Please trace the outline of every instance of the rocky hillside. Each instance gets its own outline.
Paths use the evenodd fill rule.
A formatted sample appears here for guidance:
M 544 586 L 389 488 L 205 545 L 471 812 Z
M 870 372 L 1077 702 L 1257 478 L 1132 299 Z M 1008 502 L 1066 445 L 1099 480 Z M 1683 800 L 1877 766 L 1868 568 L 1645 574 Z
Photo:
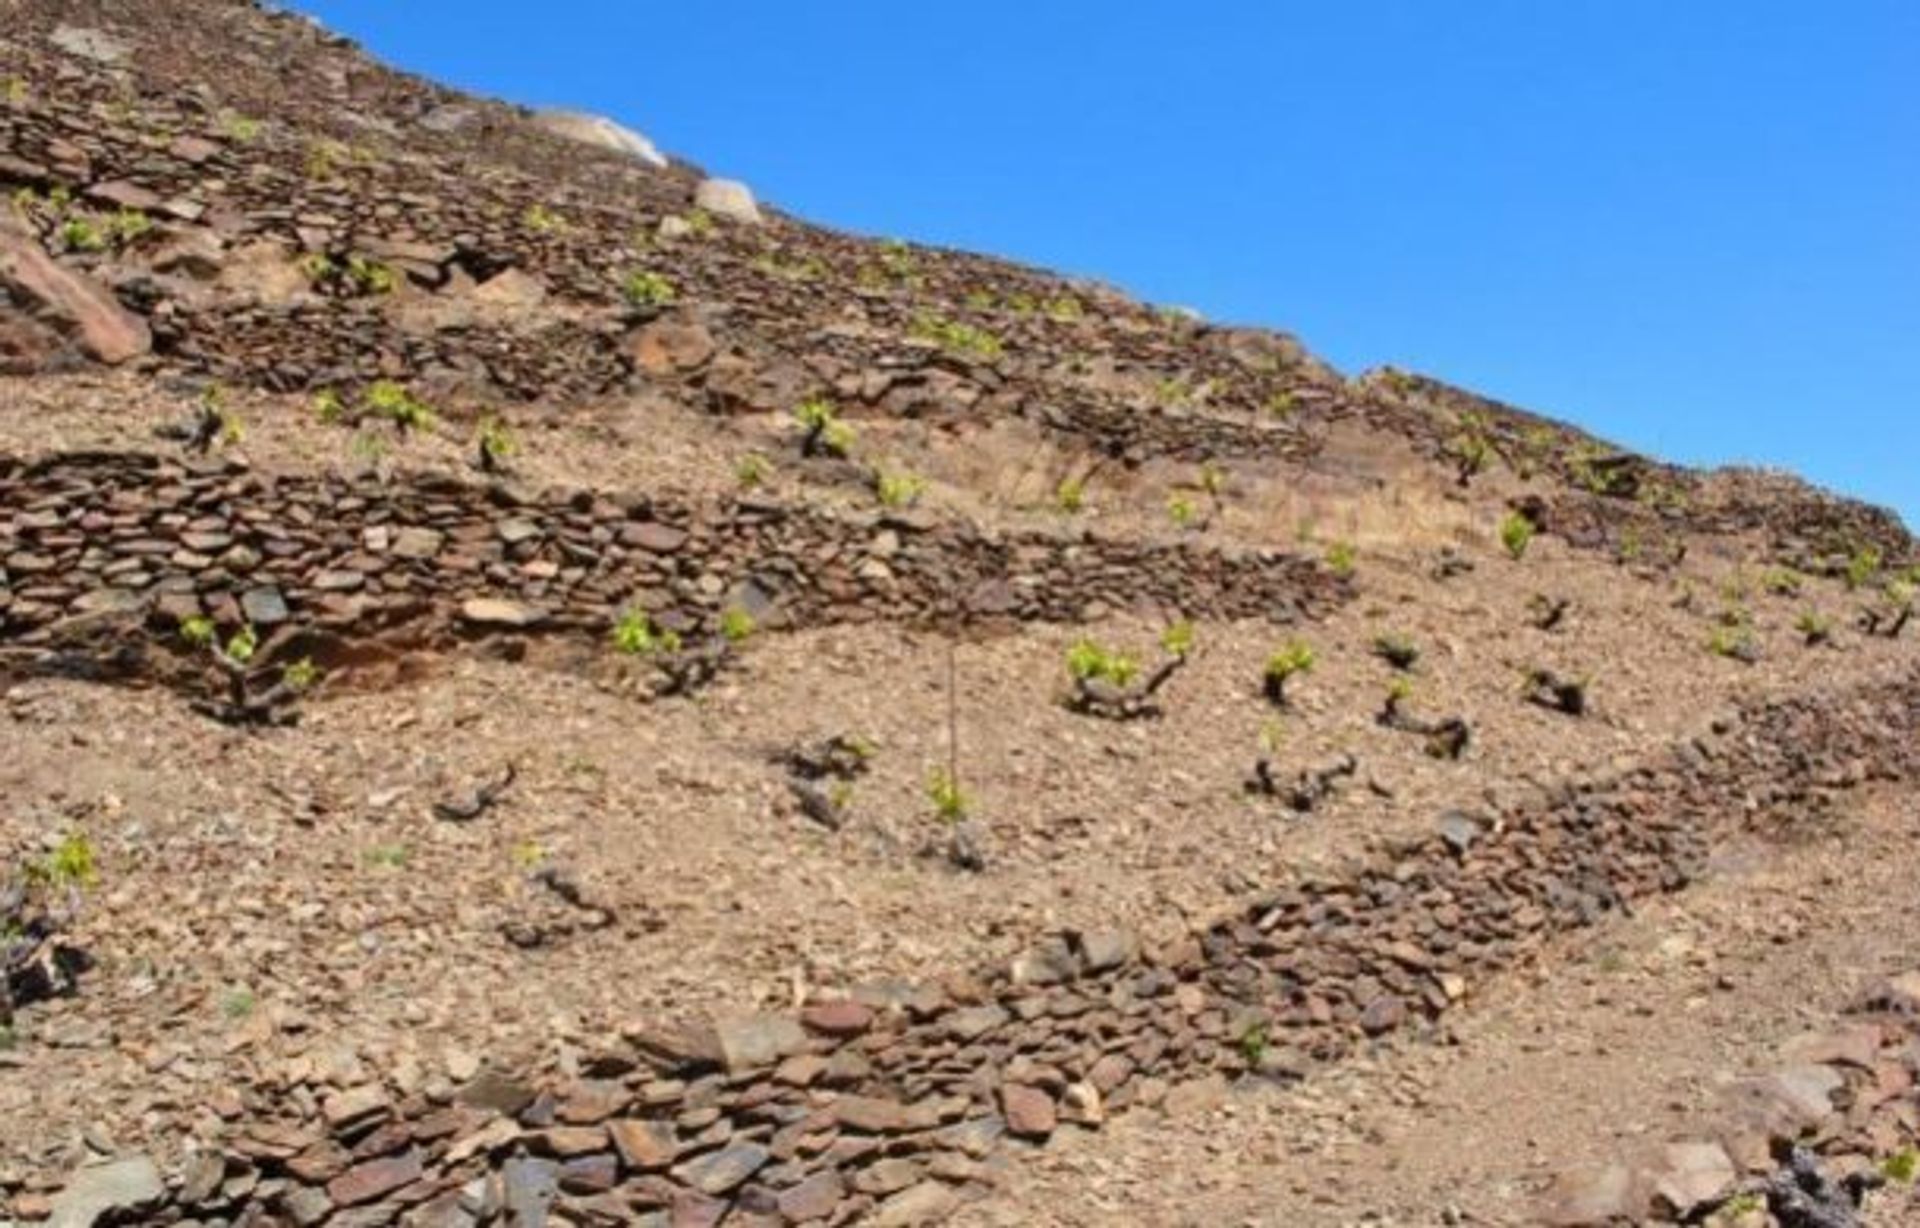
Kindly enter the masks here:
M 1911 950 L 1878 947 L 1834 999 L 1748 1020 L 1741 1062 L 1817 1023 L 1781 1077 L 1721 1112 L 1690 1103 L 1653 1159 L 1514 1167 L 1502 1147 L 1455 1159 L 1451 1194 L 1385 1181 L 1285 1194 L 1272 1161 L 1203 1162 L 1205 1198 L 1156 1180 L 1120 1204 L 1059 1172 L 1125 1122 L 1116 1164 L 1353 1080 L 1361 1104 L 1501 1010 L 1530 1013 L 1594 940 L 1765 868 L 1782 890 L 1822 899 L 1841 851 L 1869 837 L 1890 867 L 1909 860 L 1920 691 L 1910 620 L 1920 555 L 1897 518 L 1772 473 L 1694 471 L 1627 452 L 1572 427 L 1391 368 L 1348 379 L 1284 334 L 1223 326 L 984 256 L 855 238 L 791 218 L 604 121 L 477 100 L 392 70 L 303 20 L 232 0 L 10 0 L 0 41 L 0 491 L 0 1121 L 0 1213 L 20 1222 L 352 1225 L 1108 1223 L 1600 1223 L 1717 1215 L 1724 1224 L 1844 1224 L 1891 1212 L 1920 1137 Z M 1781 947 L 1802 953 L 1876 915 L 1838 888 Z M 1562 1131 L 1604 1135 L 1603 1096 L 1569 1095 Z M 1689 1009 L 1656 978 L 1641 1010 Z

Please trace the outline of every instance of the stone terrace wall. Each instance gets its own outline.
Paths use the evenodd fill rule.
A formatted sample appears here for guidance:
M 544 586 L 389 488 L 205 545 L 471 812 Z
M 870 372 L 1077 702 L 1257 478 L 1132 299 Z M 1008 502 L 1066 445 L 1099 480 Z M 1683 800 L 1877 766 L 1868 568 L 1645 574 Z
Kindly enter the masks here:
M 1010 962 L 931 986 L 878 983 L 783 1014 L 632 1028 L 625 1047 L 592 1058 L 578 1078 L 555 1082 L 487 1069 L 447 1098 L 394 1097 L 380 1084 L 335 1090 L 296 1088 L 237 1127 L 223 1154 L 202 1156 L 141 1222 L 349 1225 L 639 1224 L 649 1226 L 928 1223 L 987 1193 L 1013 1142 L 1042 1143 L 1068 1123 L 1093 1129 L 1118 1110 L 1215 1097 L 1229 1077 L 1295 1077 L 1387 1034 L 1430 1026 L 1480 977 L 1542 953 L 1555 934 L 1593 924 L 1634 898 L 1681 887 L 1700 871 L 1714 837 L 1754 816 L 1820 814 L 1834 792 L 1875 779 L 1906 779 L 1920 763 L 1920 675 L 1836 699 L 1797 699 L 1750 710 L 1657 761 L 1615 777 L 1568 784 L 1498 816 L 1444 815 L 1430 837 L 1349 878 L 1293 883 L 1187 941 L 1145 952 L 1127 932 L 1064 934 Z
M 1230 552 L 1038 533 L 999 536 L 915 513 L 862 517 L 745 499 L 710 504 L 577 492 L 521 498 L 502 488 L 440 477 L 268 476 L 231 463 L 185 464 L 142 455 L 88 454 L 31 462 L 0 457 L 0 640 L 43 641 L 60 620 L 78 615 L 146 611 L 161 629 L 203 613 L 225 626 L 307 624 L 352 631 L 426 619 L 520 629 L 603 631 L 630 604 L 683 631 L 709 625 L 720 611 L 738 605 L 764 625 L 789 627 L 881 619 L 922 623 L 1002 619 L 1077 622 L 1098 611 L 1150 606 L 1195 618 L 1292 620 L 1321 614 L 1348 598 L 1349 585 L 1312 560 L 1281 552 Z

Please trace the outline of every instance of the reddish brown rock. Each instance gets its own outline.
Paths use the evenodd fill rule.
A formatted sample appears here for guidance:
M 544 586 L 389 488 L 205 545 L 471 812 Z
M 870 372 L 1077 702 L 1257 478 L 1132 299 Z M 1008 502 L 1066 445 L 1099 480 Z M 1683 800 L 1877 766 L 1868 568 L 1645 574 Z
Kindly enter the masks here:
M 813 1003 L 802 1011 L 802 1023 L 811 1030 L 835 1037 L 853 1036 L 865 1032 L 872 1024 L 874 1013 L 871 1007 L 853 1000 Z
M 335 1205 L 350 1206 L 371 1201 L 419 1180 L 423 1174 L 421 1153 L 417 1150 L 410 1150 L 400 1155 L 372 1160 L 358 1165 L 328 1183 L 326 1193 Z
M 606 1128 L 623 1163 L 631 1170 L 645 1171 L 666 1169 L 677 1158 L 680 1149 L 673 1126 L 667 1122 L 620 1119 L 608 1123 Z
M 897 1102 L 866 1096 L 843 1096 L 830 1107 L 834 1117 L 842 1126 L 868 1133 L 882 1134 L 896 1132 L 904 1128 L 907 1118 L 904 1107 Z
M 710 361 L 716 348 L 710 333 L 701 324 L 664 319 L 645 325 L 634 333 L 628 343 L 629 352 L 637 368 L 651 375 L 670 375 L 695 369 Z
M 829 1171 L 816 1174 L 781 1192 L 777 1201 L 779 1213 L 792 1223 L 797 1223 L 826 1218 L 835 1210 L 845 1192 L 845 1184 L 837 1173 Z
M 1044 1139 L 1051 1135 L 1057 1124 L 1057 1111 L 1053 1099 L 1043 1091 L 1036 1088 L 1015 1084 L 1006 1084 L 1000 1090 L 1001 1104 L 1009 1132 L 1015 1136 L 1032 1139 Z
M 145 322 L 122 307 L 107 288 L 58 264 L 8 218 L 0 217 L 0 373 L 30 374 L 71 364 L 78 357 L 109 365 L 119 365 L 148 352 L 153 338 Z

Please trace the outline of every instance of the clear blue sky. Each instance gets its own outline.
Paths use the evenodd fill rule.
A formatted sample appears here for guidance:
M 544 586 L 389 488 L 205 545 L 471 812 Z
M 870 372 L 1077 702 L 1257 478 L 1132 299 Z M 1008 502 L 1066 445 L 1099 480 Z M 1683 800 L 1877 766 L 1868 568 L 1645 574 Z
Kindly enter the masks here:
M 785 210 L 837 227 L 992 252 L 1106 280 L 1153 301 L 1192 305 L 1211 318 L 1285 327 L 1348 372 L 1385 362 L 1424 371 L 1682 461 L 1773 463 L 1920 517 L 1920 3 L 1907 0 L 1258 0 L 1143 3 L 984 0 L 942 5 L 853 0 L 508 3 L 497 0 L 298 0 L 297 6 L 396 64 L 480 93 L 605 111 L 714 173 L 740 177 Z

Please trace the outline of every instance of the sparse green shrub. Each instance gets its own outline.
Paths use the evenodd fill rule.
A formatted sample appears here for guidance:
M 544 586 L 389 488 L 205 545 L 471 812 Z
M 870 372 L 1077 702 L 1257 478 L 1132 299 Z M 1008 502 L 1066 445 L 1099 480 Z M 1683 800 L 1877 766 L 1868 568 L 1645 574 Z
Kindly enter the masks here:
M 1385 633 L 1376 637 L 1373 643 L 1374 653 L 1398 670 L 1409 670 L 1416 664 L 1421 654 L 1419 649 L 1409 637 L 1398 633 Z
M 824 397 L 815 396 L 807 399 L 795 408 L 793 415 L 796 423 L 803 430 L 801 448 L 802 456 L 811 456 L 823 452 L 830 455 L 845 457 L 850 451 L 857 435 L 852 427 L 840 419 L 836 406 Z
M 1287 705 L 1286 686 L 1290 679 L 1314 669 L 1317 659 L 1312 647 L 1301 641 L 1293 641 L 1270 655 L 1263 669 L 1263 691 L 1266 697 L 1277 706 Z
M 1500 527 L 1500 540 L 1510 556 L 1517 561 L 1523 558 L 1531 542 L 1537 533 L 1537 527 L 1531 519 L 1518 511 L 1514 511 L 1505 516 Z
M 196 615 L 182 620 L 179 625 L 179 632 L 184 642 L 194 647 L 206 647 L 213 643 L 216 631 L 214 621 L 208 617 Z
M 539 866 L 548 859 L 548 852 L 537 839 L 527 838 L 515 843 L 509 851 L 510 859 L 516 867 L 524 871 L 529 871 Z
M 230 638 L 223 651 L 228 659 L 240 665 L 251 661 L 258 649 L 258 633 L 251 624 L 245 624 Z
M 536 234 L 543 235 L 559 233 L 566 229 L 566 222 L 562 216 L 538 202 L 527 207 L 522 216 L 522 224 L 530 231 Z
M 381 869 L 396 870 L 404 868 L 410 862 L 410 851 L 407 846 L 400 844 L 376 845 L 364 854 L 365 862 L 370 866 Z
M 1080 512 L 1085 507 L 1085 484 L 1083 479 L 1068 477 L 1061 480 L 1055 491 L 1055 505 L 1058 510 L 1066 514 L 1074 514 Z
M 1911 1185 L 1920 1171 L 1920 1153 L 1910 1147 L 1901 1150 L 1887 1157 L 1881 1164 L 1881 1173 L 1889 1181 L 1903 1185 Z
M 1270 1038 L 1268 1025 L 1264 1022 L 1255 1022 L 1246 1028 L 1239 1037 L 1237 1044 L 1241 1054 L 1247 1066 L 1257 1070 L 1261 1065 L 1270 1049 Z
M 921 315 L 916 318 L 909 333 L 914 337 L 932 342 L 947 350 L 986 360 L 998 359 L 1003 353 L 1003 345 L 998 336 L 970 324 L 930 315 Z
M 1163 650 L 1171 656 L 1185 658 L 1192 652 L 1196 641 L 1196 631 L 1191 621 L 1183 619 L 1175 622 L 1163 630 L 1160 637 L 1160 643 Z
M 812 282 L 822 280 L 828 273 L 828 267 L 816 256 L 785 263 L 776 256 L 766 255 L 755 259 L 754 267 L 762 273 L 788 281 L 801 282 Z
M 1460 415 L 1460 430 L 1447 443 L 1447 451 L 1454 461 L 1458 483 L 1464 487 L 1470 485 L 1473 478 L 1485 470 L 1492 454 L 1488 423 L 1483 415 L 1470 412 Z
M 1717 656 L 1749 663 L 1757 659 L 1757 650 L 1750 627 L 1742 623 L 1717 626 L 1710 634 L 1707 645 L 1708 651 Z
M 657 627 L 645 611 L 630 609 L 620 615 L 613 628 L 612 640 L 615 651 L 628 656 L 649 656 L 664 652 L 677 651 L 682 643 L 678 632 L 668 628 Z
M 1139 670 L 1138 662 L 1125 654 L 1110 651 L 1091 639 L 1080 639 L 1069 648 L 1066 659 L 1069 674 L 1077 681 L 1102 681 L 1117 687 L 1127 687 L 1137 677 Z
M 311 400 L 312 409 L 315 415 L 322 423 L 331 425 L 341 420 L 344 415 L 344 405 L 337 391 L 330 388 L 324 388 L 315 392 Z
M 224 447 L 234 446 L 243 441 L 245 434 L 244 424 L 237 414 L 228 407 L 226 389 L 218 382 L 208 384 L 200 394 L 200 416 L 193 429 L 196 436 L 210 446 L 216 443 Z
M 1351 543 L 1343 541 L 1335 541 L 1326 548 L 1325 561 L 1330 570 L 1338 577 L 1344 579 L 1350 578 L 1355 574 L 1357 566 L 1357 550 Z
M 734 468 L 734 476 L 737 483 L 742 489 L 753 489 L 764 485 L 770 478 L 772 471 L 772 464 L 766 458 L 758 453 L 748 453 L 737 461 Z
M 489 415 L 480 420 L 477 435 L 477 448 L 482 470 L 494 472 L 504 468 L 508 459 L 518 451 L 518 444 L 508 427 L 497 416 Z
M 1794 625 L 1804 638 L 1805 644 L 1810 647 L 1827 643 L 1831 641 L 1833 626 L 1830 619 L 1812 610 L 1801 612 Z
M 756 622 L 745 609 L 735 606 L 726 609 L 720 617 L 719 628 L 722 637 L 730 643 L 740 643 L 752 636 L 756 629 Z
M 1737 1221 L 1751 1215 L 1759 1214 L 1767 1209 L 1766 1198 L 1756 1191 L 1746 1191 L 1732 1197 L 1722 1204 L 1714 1217 L 1714 1221 Z
M 918 268 L 917 260 L 911 248 L 905 241 L 895 238 L 889 238 L 881 242 L 879 260 L 882 268 L 893 277 L 905 280 L 914 276 Z
M 339 274 L 339 269 L 331 257 L 323 252 L 311 252 L 302 256 L 298 262 L 298 266 L 302 274 L 312 286 L 318 288 L 332 282 Z
M 1080 299 L 1071 295 L 1061 295 L 1046 301 L 1044 308 L 1045 314 L 1056 323 L 1074 323 L 1084 318 L 1085 311 Z
M 623 284 L 623 294 L 630 305 L 641 308 L 656 308 L 671 304 L 677 297 L 677 291 L 670 281 L 658 273 L 644 270 L 635 270 L 628 275 Z
M 895 510 L 916 504 L 926 488 L 925 480 L 914 475 L 875 472 L 875 494 L 882 505 Z
M 340 162 L 349 156 L 348 148 L 338 142 L 322 138 L 308 143 L 305 155 L 305 173 L 312 180 L 327 180 L 333 177 Z
M 1155 386 L 1154 394 L 1156 401 L 1165 406 L 1178 406 L 1187 403 L 1193 393 L 1185 376 L 1175 376 L 1161 379 Z
M 1294 393 L 1289 389 L 1279 389 L 1269 396 L 1264 407 L 1269 416 L 1282 421 L 1290 420 L 1298 410 Z
M 221 122 L 222 130 L 228 138 L 238 143 L 250 143 L 258 138 L 262 130 L 261 122 L 244 115 L 229 112 L 223 116 Z
M 1617 479 L 1601 464 L 1606 452 L 1590 443 L 1582 443 L 1574 448 L 1567 456 L 1566 463 L 1568 478 L 1576 485 L 1596 495 L 1607 495 L 1612 493 Z
M 107 220 L 104 228 L 119 247 L 129 246 L 153 230 L 153 223 L 143 212 L 137 209 L 123 207 Z
M 414 397 L 403 385 L 382 379 L 373 383 L 364 392 L 362 400 L 365 411 L 373 416 L 390 420 L 403 431 L 425 431 L 432 428 L 435 418 L 430 406 Z
M 356 292 L 364 295 L 381 296 L 392 293 L 397 287 L 397 276 L 391 267 L 377 260 L 357 254 L 349 254 L 344 276 Z
M 1225 468 L 1213 462 L 1207 462 L 1201 466 L 1199 481 L 1200 489 L 1218 504 L 1230 484 L 1230 475 Z
M 107 235 L 92 222 L 85 218 L 71 217 L 63 221 L 58 232 L 62 242 L 70 250 L 90 253 L 104 251 L 108 245 Z
M 1167 514 L 1176 526 L 1183 529 L 1196 527 L 1199 521 L 1199 508 L 1192 499 L 1182 494 L 1177 493 L 1169 497 L 1167 504 Z
M 285 668 L 283 676 L 287 685 L 297 692 L 309 691 L 318 682 L 322 672 L 310 657 L 302 657 L 292 662 Z
M 970 801 L 951 772 L 945 768 L 935 768 L 929 774 L 927 785 L 927 795 L 940 821 L 950 824 L 955 824 L 966 818 L 970 808 Z
M 97 859 L 92 843 L 84 832 L 69 832 L 51 851 L 27 865 L 26 872 L 29 879 L 54 889 L 88 890 L 98 883 Z
M 1776 596 L 1793 597 L 1799 596 L 1803 587 L 1802 577 L 1793 569 L 1782 567 L 1769 568 L 1761 579 L 1764 590 Z
M 1844 575 L 1848 589 L 1856 590 L 1869 583 L 1880 570 L 1883 562 L 1881 551 L 1869 544 L 1856 549 L 1848 559 Z
M 221 1012 L 227 1019 L 236 1021 L 250 1017 L 256 1006 L 256 998 L 252 992 L 243 988 L 229 991 L 222 996 L 221 1003 Z

